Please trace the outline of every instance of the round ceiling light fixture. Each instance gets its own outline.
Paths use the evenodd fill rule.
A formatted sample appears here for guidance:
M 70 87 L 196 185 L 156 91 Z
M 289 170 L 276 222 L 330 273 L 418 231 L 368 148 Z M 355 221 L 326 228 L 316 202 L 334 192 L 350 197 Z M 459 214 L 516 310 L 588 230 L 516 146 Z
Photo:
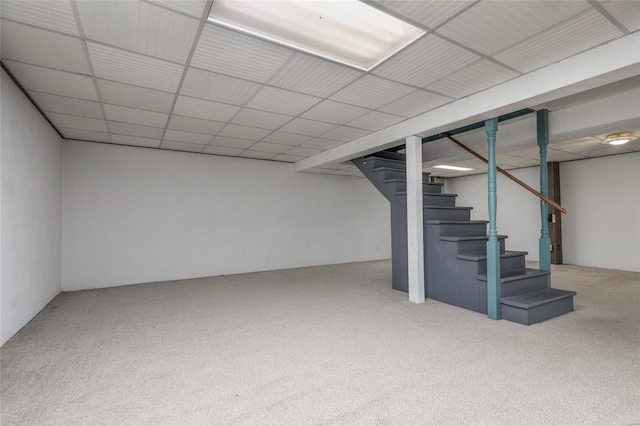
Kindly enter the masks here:
M 603 143 L 611 145 L 620 145 L 625 144 L 638 138 L 632 134 L 634 133 L 628 132 L 618 132 L 620 133 L 615 133 L 607 135 Z

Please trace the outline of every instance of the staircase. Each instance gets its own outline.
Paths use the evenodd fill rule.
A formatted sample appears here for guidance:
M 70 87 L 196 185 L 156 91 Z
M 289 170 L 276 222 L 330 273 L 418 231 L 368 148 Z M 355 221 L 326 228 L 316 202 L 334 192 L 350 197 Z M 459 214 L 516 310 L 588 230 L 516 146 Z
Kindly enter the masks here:
M 470 220 L 471 207 L 456 207 L 456 195 L 442 193 L 442 183 L 429 183 L 429 173 L 423 173 L 424 266 L 425 272 L 425 295 L 429 298 L 482 313 L 487 314 L 487 265 L 486 261 L 487 221 Z M 505 250 L 505 235 L 499 237 L 500 248 L 501 292 L 501 310 L 503 319 L 528 325 L 573 311 L 573 292 L 550 288 L 549 272 L 525 267 L 526 252 Z M 397 290 L 408 292 L 407 261 L 407 192 L 405 155 L 396 153 L 382 152 L 352 161 L 358 168 L 391 203 L 392 251 L 392 287 Z

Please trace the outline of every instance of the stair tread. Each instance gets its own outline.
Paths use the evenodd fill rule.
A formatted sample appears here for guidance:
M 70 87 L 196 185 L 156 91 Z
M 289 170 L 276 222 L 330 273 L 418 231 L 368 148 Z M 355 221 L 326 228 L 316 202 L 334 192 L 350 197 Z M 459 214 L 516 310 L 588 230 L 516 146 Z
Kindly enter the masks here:
M 423 192 L 423 195 L 433 196 L 448 197 L 455 197 L 459 196 L 457 194 L 437 193 L 433 193 Z M 404 191 L 399 191 L 394 194 L 397 196 L 406 196 L 408 192 Z
M 466 221 L 444 220 L 425 220 L 424 223 L 427 224 L 433 225 L 434 224 L 438 225 L 439 224 L 485 224 L 489 223 L 489 221 L 483 220 L 470 220 Z
M 428 205 L 424 205 L 423 208 L 435 209 L 439 209 L 458 210 L 472 210 L 473 208 L 474 207 L 454 206 L 446 206 Z
M 438 240 L 445 241 L 455 242 L 464 241 L 488 240 L 488 235 L 484 235 L 486 236 L 440 236 Z M 500 239 L 505 239 L 509 237 L 506 235 L 498 235 L 497 238 Z
M 549 303 L 575 296 L 577 292 L 551 288 L 546 288 L 544 289 L 512 296 L 504 297 L 500 299 L 501 304 L 503 304 L 517 308 L 529 310 L 529 309 Z
M 539 276 L 544 276 L 549 275 L 549 272 L 537 269 L 529 268 L 525 268 L 525 271 L 512 271 L 501 274 L 501 283 L 506 283 Z M 487 281 L 487 274 L 478 274 L 477 279 L 481 281 Z
M 384 180 L 383 183 L 387 183 L 404 182 L 406 183 L 406 179 L 396 178 L 390 178 Z M 438 182 L 423 182 L 422 184 L 442 186 L 445 184 Z
M 458 259 L 474 261 L 479 261 L 486 260 L 487 256 L 486 253 L 468 253 L 466 254 L 458 254 L 457 257 Z M 528 252 L 520 251 L 507 251 L 501 255 L 500 253 L 500 258 L 504 258 L 521 256 L 529 254 Z

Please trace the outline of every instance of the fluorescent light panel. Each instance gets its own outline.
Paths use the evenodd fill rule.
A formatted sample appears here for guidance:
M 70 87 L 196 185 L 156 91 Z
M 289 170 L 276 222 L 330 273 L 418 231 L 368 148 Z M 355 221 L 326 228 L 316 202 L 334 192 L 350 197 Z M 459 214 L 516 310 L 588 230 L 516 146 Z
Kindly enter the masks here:
M 209 21 L 277 43 L 313 54 L 366 71 L 370 70 L 398 51 L 402 49 L 424 34 L 424 31 L 357 0 L 273 0 L 220 0 L 214 2 L 209 17 Z
M 438 166 L 433 166 L 433 168 L 450 170 L 457 171 L 468 171 L 475 170 L 472 168 L 460 167 L 456 166 L 442 165 L 436 165 Z

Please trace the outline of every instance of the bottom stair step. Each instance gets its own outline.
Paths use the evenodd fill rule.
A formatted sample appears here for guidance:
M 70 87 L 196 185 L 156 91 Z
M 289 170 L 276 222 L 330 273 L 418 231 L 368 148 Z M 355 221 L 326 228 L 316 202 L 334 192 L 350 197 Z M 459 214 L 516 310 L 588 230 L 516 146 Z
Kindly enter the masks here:
M 536 291 L 500 298 L 501 304 L 502 318 L 511 321 L 526 325 L 530 325 L 539 322 L 573 311 L 573 297 L 576 292 L 550 288 L 545 288 Z

